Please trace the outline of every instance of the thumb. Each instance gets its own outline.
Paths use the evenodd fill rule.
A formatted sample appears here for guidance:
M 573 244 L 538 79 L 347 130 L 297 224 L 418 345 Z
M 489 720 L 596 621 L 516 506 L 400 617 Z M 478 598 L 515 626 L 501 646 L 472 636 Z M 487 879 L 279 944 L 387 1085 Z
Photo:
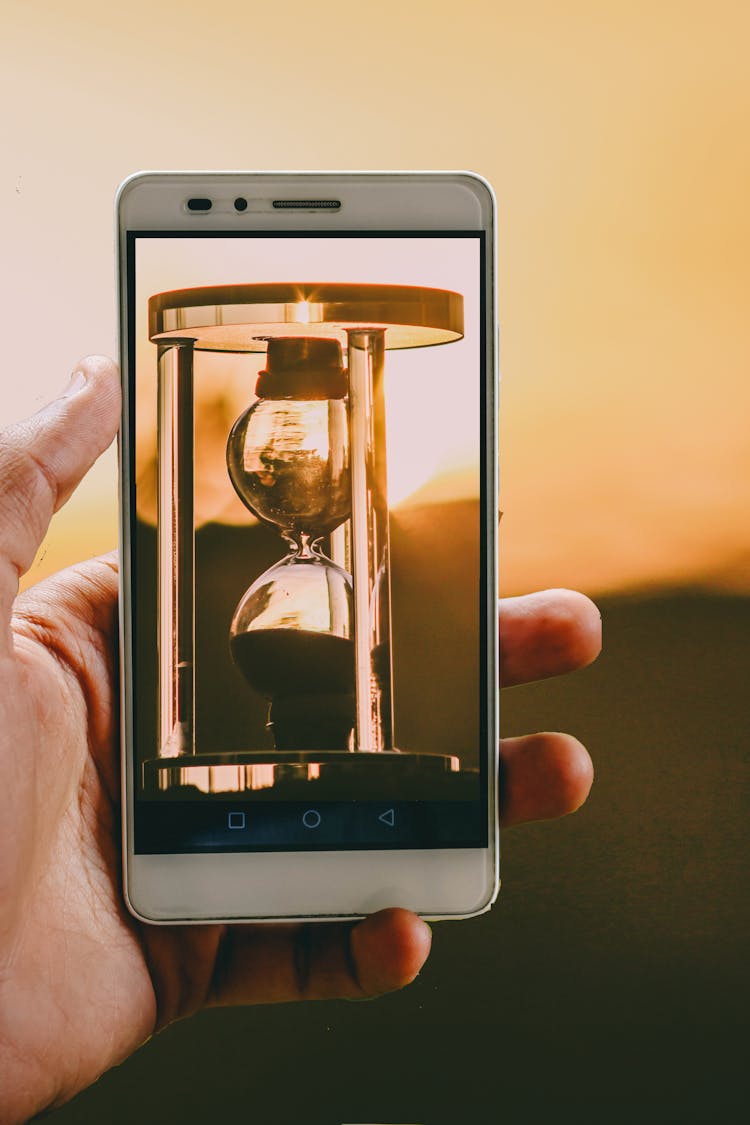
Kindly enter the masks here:
M 102 355 L 83 359 L 77 366 L 66 388 L 58 398 L 31 417 L 0 431 L 0 621 L 8 621 L 20 578 L 30 567 L 46 532 L 53 514 L 64 504 L 93 463 L 110 444 L 118 428 L 120 404 L 119 378 L 116 364 Z

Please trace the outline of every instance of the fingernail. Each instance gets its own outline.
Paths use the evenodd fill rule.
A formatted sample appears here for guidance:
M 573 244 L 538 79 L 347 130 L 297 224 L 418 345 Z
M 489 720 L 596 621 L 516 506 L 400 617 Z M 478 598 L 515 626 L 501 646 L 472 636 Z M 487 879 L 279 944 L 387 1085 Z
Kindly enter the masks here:
M 71 376 L 69 381 L 62 393 L 60 397 L 71 397 L 79 392 L 86 384 L 87 380 L 85 372 L 78 368 Z

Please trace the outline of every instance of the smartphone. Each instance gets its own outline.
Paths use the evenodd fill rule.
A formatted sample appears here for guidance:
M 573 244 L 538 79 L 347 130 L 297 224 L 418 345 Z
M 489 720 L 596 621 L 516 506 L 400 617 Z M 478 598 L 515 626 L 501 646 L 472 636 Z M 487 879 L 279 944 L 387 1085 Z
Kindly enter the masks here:
M 391 905 L 408 908 L 429 919 L 469 917 L 490 908 L 498 891 L 497 734 L 497 367 L 495 199 L 488 182 L 469 172 L 146 172 L 122 183 L 116 201 L 123 412 L 120 436 L 120 603 L 124 881 L 127 906 L 140 919 L 154 923 L 353 919 Z

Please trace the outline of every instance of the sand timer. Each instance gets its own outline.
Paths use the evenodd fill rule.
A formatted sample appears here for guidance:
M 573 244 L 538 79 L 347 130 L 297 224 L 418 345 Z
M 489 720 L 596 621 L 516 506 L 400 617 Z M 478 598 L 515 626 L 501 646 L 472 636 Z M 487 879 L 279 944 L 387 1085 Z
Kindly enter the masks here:
M 149 337 L 158 349 L 158 627 L 159 681 L 157 754 L 143 762 L 144 789 L 155 795 L 226 796 L 262 788 L 293 797 L 314 784 L 316 796 L 353 798 L 410 793 L 419 799 L 453 789 L 463 773 L 455 756 L 408 751 L 395 738 L 390 593 L 390 562 L 384 367 L 386 350 L 449 343 L 463 336 L 463 297 L 455 292 L 411 286 L 344 284 L 282 283 L 225 285 L 158 293 L 149 300 Z M 227 435 L 225 468 L 245 508 L 277 533 L 287 552 L 250 583 L 222 628 L 233 663 L 247 685 L 267 701 L 274 748 L 262 750 L 246 745 L 219 752 L 207 737 L 196 738 L 196 577 L 194 485 L 194 374 L 202 352 L 267 353 L 254 392 Z
M 296 337 L 269 339 L 266 365 L 256 381 L 257 402 L 240 415 L 230 433 L 227 445 L 227 469 L 240 499 L 259 519 L 276 527 L 288 544 L 288 554 L 254 581 L 238 604 L 230 628 L 232 657 L 252 687 L 270 701 L 269 721 L 277 751 L 348 750 L 355 719 L 352 576 L 324 554 L 320 541 L 350 518 L 351 502 L 346 374 L 342 366 L 341 347 L 336 339 Z

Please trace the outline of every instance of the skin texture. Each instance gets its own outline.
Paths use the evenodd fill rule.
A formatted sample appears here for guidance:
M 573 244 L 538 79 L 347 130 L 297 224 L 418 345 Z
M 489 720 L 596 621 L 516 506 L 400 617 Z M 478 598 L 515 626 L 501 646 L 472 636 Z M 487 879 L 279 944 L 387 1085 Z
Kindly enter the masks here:
M 361 922 L 340 924 L 153 927 L 134 921 L 122 903 L 119 810 L 117 639 L 118 558 L 116 552 L 72 567 L 18 595 L 18 578 L 29 569 L 52 517 L 113 438 L 119 423 L 119 382 L 115 365 L 101 356 L 83 360 L 65 393 L 31 418 L 0 432 L 0 776 L 0 1123 L 15 1122 L 62 1103 L 128 1055 L 157 1030 L 208 1005 L 374 996 L 406 985 L 418 974 L 430 950 L 430 928 L 408 910 L 385 910 Z M 506 686 L 570 671 L 593 661 L 600 650 L 601 632 L 598 610 L 583 594 L 557 590 L 501 601 L 502 683 Z M 544 733 L 502 742 L 502 821 L 507 825 L 570 813 L 586 799 L 594 775 L 586 749 L 568 734 Z

